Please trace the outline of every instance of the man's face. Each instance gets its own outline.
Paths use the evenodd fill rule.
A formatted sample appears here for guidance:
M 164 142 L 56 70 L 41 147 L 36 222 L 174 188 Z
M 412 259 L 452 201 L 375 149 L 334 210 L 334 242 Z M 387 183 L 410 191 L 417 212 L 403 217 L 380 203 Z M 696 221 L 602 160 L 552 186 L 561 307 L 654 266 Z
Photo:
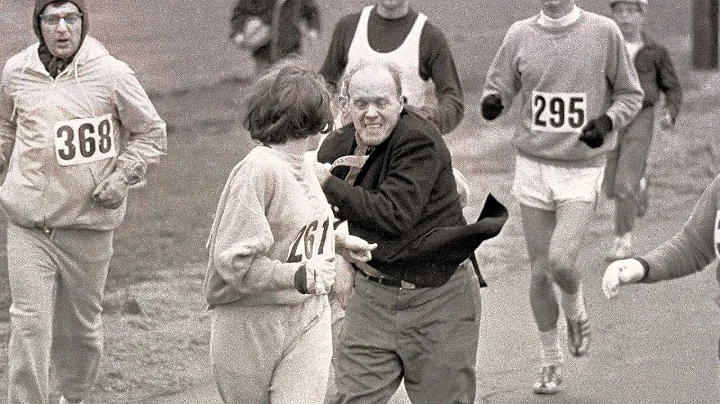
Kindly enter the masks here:
M 40 16 L 40 24 L 43 38 L 51 54 L 56 57 L 63 59 L 68 58 L 74 55 L 80 45 L 81 40 L 82 22 L 82 16 L 76 5 L 70 2 L 59 5 L 49 4 L 44 10 Z
M 409 6 L 409 1 L 407 0 L 380 0 L 378 4 L 381 7 L 387 10 L 399 10 Z
M 612 5 L 611 14 L 613 19 L 617 24 L 625 37 L 632 37 L 640 33 L 644 20 L 644 14 L 642 9 L 638 4 L 627 2 L 618 2 Z
M 395 82 L 391 74 L 386 70 L 382 69 L 364 68 L 355 73 L 350 81 L 348 89 L 348 111 L 356 130 L 356 136 L 358 143 L 367 146 L 375 146 L 380 144 L 388 138 L 397 124 L 402 108 L 402 97 L 397 93 Z
M 540 0 L 541 5 L 543 10 L 548 14 L 555 14 L 560 13 L 569 12 L 574 4 L 574 0 Z

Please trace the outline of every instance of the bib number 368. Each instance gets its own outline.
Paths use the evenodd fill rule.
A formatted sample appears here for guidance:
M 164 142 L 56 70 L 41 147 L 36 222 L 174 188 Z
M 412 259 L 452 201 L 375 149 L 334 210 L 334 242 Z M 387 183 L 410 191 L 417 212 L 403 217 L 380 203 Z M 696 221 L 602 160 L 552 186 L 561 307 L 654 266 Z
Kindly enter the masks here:
M 114 135 L 111 114 L 107 114 L 102 117 L 77 119 L 59 122 L 54 125 L 56 159 L 61 166 L 66 166 L 86 163 L 116 156 L 117 152 L 114 143 Z
M 586 123 L 587 98 L 585 93 L 550 93 L 533 91 L 532 96 L 532 128 L 534 131 L 555 132 L 579 132 Z

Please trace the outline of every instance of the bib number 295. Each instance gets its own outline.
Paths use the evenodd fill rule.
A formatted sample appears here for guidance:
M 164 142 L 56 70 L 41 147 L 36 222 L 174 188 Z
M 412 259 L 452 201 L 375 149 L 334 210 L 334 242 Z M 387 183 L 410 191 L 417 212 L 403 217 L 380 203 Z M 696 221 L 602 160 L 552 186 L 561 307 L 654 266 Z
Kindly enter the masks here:
M 54 125 L 56 159 L 61 166 L 66 166 L 91 162 L 116 156 L 113 127 L 110 113 L 100 117 L 77 119 L 59 122 Z
M 534 131 L 555 132 L 577 132 L 585 125 L 586 121 L 587 98 L 585 93 L 550 93 L 533 91 L 532 98 L 532 128 Z

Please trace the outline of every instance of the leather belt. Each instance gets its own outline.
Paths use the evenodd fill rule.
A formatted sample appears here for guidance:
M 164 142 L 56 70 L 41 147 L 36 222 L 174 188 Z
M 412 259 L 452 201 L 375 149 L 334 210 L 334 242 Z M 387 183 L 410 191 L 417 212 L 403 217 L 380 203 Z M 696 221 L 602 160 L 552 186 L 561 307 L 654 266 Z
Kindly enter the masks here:
M 359 266 L 355 264 L 355 267 L 360 274 L 367 279 L 374 282 L 378 283 L 382 285 L 403 289 L 411 290 L 416 288 L 415 284 L 402 280 L 398 280 L 390 278 L 378 276 L 374 276 L 369 274 Z

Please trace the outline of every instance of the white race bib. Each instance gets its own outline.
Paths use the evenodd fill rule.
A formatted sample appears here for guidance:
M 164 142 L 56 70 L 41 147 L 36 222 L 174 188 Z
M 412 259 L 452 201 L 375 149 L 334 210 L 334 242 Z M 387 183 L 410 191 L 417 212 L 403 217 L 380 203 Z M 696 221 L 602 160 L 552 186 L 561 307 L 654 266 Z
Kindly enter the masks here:
M 307 225 L 303 226 L 297 234 L 288 254 L 287 263 L 306 261 L 316 255 L 320 256 L 330 254 L 334 254 L 335 249 L 334 238 L 334 233 L 332 230 L 332 224 L 329 216 L 321 224 L 316 220 Z
M 55 143 L 55 154 L 59 165 L 66 166 L 86 163 L 116 156 L 117 152 L 115 147 L 114 132 L 111 113 L 100 117 L 92 118 L 84 118 L 58 122 L 53 127 Z
M 572 132 L 579 132 L 585 126 L 587 118 L 587 97 L 586 93 L 553 93 L 533 91 L 532 96 L 532 131 L 563 133 Z

